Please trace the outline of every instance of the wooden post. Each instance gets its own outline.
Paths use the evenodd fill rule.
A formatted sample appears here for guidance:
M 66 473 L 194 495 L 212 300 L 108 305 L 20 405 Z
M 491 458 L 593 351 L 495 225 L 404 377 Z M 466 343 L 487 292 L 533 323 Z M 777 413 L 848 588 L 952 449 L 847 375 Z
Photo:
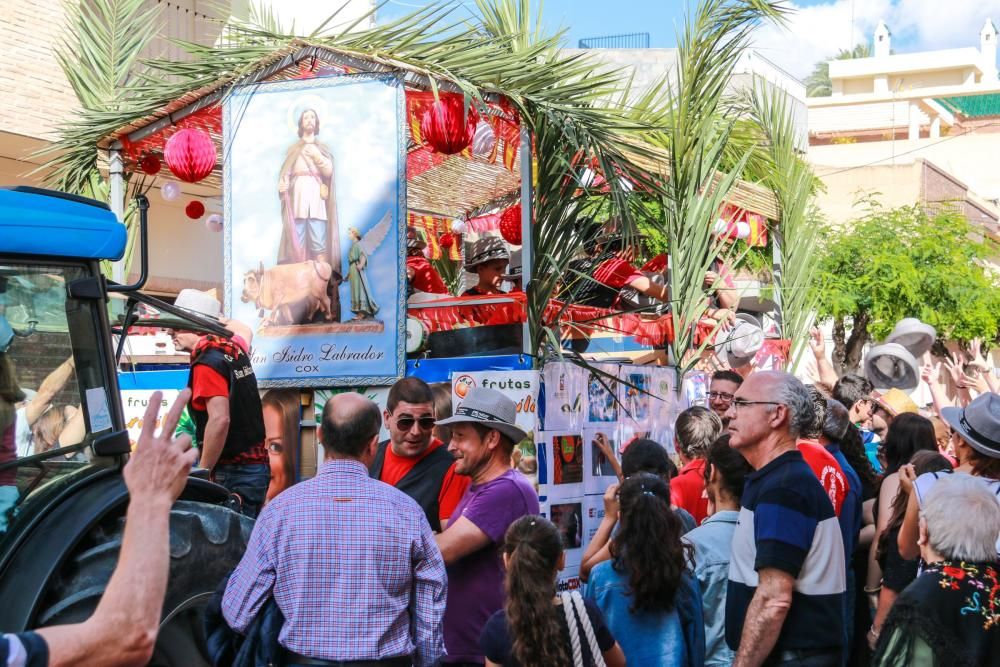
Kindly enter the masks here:
M 300 424 L 299 476 L 300 480 L 314 477 L 317 473 L 319 461 L 318 450 L 317 426 L 315 417 L 314 392 L 303 389 L 300 393 L 300 401 L 302 408 Z

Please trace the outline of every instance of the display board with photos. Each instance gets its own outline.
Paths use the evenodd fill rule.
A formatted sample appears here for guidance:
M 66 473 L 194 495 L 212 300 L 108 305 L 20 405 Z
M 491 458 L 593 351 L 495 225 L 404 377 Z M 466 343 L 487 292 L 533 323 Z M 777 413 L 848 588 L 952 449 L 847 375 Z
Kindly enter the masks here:
M 540 494 L 542 513 L 556 524 L 562 535 L 566 552 L 566 567 L 560 573 L 561 588 L 579 588 L 579 569 L 584 549 L 597 530 L 604 515 L 603 496 L 608 487 L 617 482 L 616 467 L 629 444 L 640 438 L 651 438 L 673 452 L 673 425 L 678 414 L 692 404 L 704 404 L 707 379 L 702 373 L 687 374 L 680 392 L 676 391 L 677 375 L 674 368 L 613 364 L 594 364 L 594 373 L 570 362 L 550 362 L 540 371 L 508 371 L 456 372 L 452 374 L 453 400 L 456 407 L 471 387 L 490 387 L 505 393 L 518 405 L 517 424 L 529 434 L 531 442 L 520 443 L 518 468 L 534 481 Z M 539 408 L 539 403 L 544 404 L 544 419 Z

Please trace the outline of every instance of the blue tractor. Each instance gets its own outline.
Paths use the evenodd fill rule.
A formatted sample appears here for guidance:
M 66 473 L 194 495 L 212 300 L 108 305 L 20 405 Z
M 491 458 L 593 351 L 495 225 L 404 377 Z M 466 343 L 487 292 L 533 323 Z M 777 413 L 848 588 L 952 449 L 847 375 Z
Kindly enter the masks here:
M 151 304 L 166 317 L 182 320 L 185 329 L 228 335 L 217 323 L 195 317 L 138 292 L 146 273 L 145 221 L 148 202 L 140 196 L 142 276 L 134 285 L 119 285 L 105 279 L 100 269 L 100 261 L 121 259 L 128 241 L 125 228 L 104 203 L 56 192 L 23 187 L 0 190 L 0 601 L 0 629 L 10 632 L 45 625 L 82 621 L 92 613 L 117 561 L 128 497 L 121 472 L 130 450 L 117 381 L 117 357 L 112 332 L 122 335 L 137 320 L 138 303 Z M 171 514 L 171 570 L 160 635 L 151 665 L 205 666 L 201 613 L 210 595 L 243 554 L 253 523 L 227 506 L 228 492 L 207 480 L 193 475 Z

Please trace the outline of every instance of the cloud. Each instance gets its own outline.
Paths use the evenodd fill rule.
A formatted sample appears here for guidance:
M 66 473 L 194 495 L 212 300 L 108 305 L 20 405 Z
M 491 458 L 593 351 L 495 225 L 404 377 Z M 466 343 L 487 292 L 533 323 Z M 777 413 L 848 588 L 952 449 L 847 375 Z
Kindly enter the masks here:
M 763 25 L 754 35 L 754 46 L 766 57 L 801 79 L 807 77 L 816 62 L 833 56 L 841 49 L 848 49 L 859 43 L 869 43 L 879 19 L 885 20 L 890 29 L 896 53 L 973 46 L 978 47 L 980 30 L 986 18 L 991 16 L 1000 27 L 1000 0 L 948 0 L 946 11 L 939 0 L 834 0 L 806 6 L 788 3 L 796 11 L 790 15 L 786 26 Z

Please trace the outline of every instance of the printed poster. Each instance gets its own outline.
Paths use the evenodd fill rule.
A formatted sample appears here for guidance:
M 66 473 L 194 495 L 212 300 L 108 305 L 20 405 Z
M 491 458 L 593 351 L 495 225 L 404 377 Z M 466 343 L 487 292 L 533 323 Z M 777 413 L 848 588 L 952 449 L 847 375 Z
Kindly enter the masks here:
M 618 380 L 620 367 L 613 364 L 594 364 L 595 368 L 603 373 L 590 373 L 588 378 L 587 393 L 587 421 L 592 424 L 602 424 L 617 423 L 619 419 L 619 407 L 618 388 L 620 384 Z
M 544 477 L 540 476 L 546 483 L 543 491 L 550 502 L 557 502 L 562 499 L 584 495 L 584 446 L 582 434 L 578 433 L 555 431 L 543 431 L 538 439 L 538 444 L 543 450 L 542 459 L 545 465 Z
M 228 315 L 251 326 L 255 333 L 251 357 L 260 386 L 328 387 L 391 384 L 405 371 L 405 156 L 407 137 L 403 121 L 404 95 L 399 79 L 385 75 L 345 75 L 237 87 L 224 103 L 225 307 Z
M 543 371 L 545 394 L 545 408 L 544 421 L 546 430 L 560 430 L 571 431 L 579 428 L 584 420 L 587 400 L 584 394 L 587 374 L 581 367 L 569 362 L 550 362 L 545 364 Z
M 603 493 L 608 486 L 618 481 L 615 466 L 620 465 L 621 431 L 615 424 L 608 427 L 590 427 L 584 430 L 583 437 L 586 460 L 584 480 L 584 489 L 587 494 Z
M 157 419 L 156 429 L 159 430 L 162 420 L 181 391 L 174 389 L 161 389 L 159 390 L 121 390 L 121 400 L 126 428 L 128 432 L 131 448 L 135 448 L 143 426 L 145 412 L 152 394 L 156 391 L 162 392 L 159 415 Z
M 707 406 L 708 382 L 708 378 L 707 374 L 701 371 L 690 371 L 684 376 L 682 393 L 686 401 L 685 409 L 689 407 L 698 406 Z
M 659 407 L 660 401 L 653 395 L 652 368 L 637 366 L 628 366 L 622 368 L 621 376 L 622 382 L 618 383 L 619 398 L 622 408 L 622 423 L 635 428 L 649 430 L 654 404 Z
M 578 589 L 582 586 L 579 577 L 579 570 L 582 560 L 582 555 L 587 543 L 585 538 L 584 507 L 585 498 L 578 496 L 544 504 L 541 508 L 541 514 L 554 523 L 561 536 L 566 557 L 565 567 L 557 573 L 557 587 L 558 591 Z

